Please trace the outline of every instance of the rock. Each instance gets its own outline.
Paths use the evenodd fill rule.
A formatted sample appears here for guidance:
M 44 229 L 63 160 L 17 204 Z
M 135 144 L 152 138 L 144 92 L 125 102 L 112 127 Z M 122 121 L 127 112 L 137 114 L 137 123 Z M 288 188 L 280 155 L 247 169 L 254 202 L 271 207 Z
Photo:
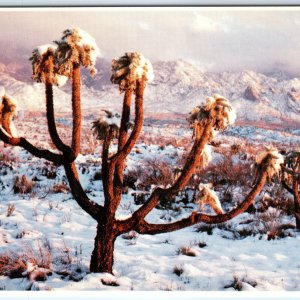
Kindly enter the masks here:
M 260 97 L 259 93 L 260 94 L 257 88 L 253 86 L 248 86 L 245 91 L 244 94 L 244 98 L 248 99 L 249 100 L 254 101 L 259 100 L 259 95 Z

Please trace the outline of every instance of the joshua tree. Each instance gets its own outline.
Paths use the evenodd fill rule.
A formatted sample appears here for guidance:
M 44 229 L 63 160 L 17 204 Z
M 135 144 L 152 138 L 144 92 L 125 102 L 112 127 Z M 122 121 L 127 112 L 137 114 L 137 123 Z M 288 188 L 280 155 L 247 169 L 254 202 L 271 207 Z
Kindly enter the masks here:
M 52 140 L 60 154 L 36 148 L 24 138 L 13 137 L 0 128 L 0 138 L 9 145 L 22 147 L 32 154 L 50 161 L 57 165 L 63 165 L 65 169 L 73 197 L 84 211 L 97 221 L 97 229 L 94 248 L 91 259 L 90 268 L 91 272 L 105 272 L 112 273 L 113 263 L 114 242 L 118 236 L 133 230 L 141 234 L 155 234 L 175 231 L 201 222 L 210 223 L 218 223 L 226 221 L 245 211 L 251 205 L 269 177 L 274 175 L 270 170 L 277 169 L 281 157 L 269 152 L 263 155 L 258 163 L 258 175 L 254 182 L 253 188 L 241 203 L 229 212 L 216 215 L 209 215 L 194 211 L 187 217 L 172 223 L 164 224 L 151 224 L 146 219 L 147 215 L 161 202 L 171 198 L 184 188 L 201 161 L 202 156 L 206 153 L 205 147 L 218 131 L 226 129 L 234 120 L 234 113 L 228 100 L 219 95 L 210 96 L 206 103 L 194 110 L 189 119 L 191 125 L 194 129 L 194 141 L 185 163 L 173 185 L 167 188 L 157 188 L 153 191 L 148 200 L 126 219 L 120 220 L 116 218 L 116 212 L 121 202 L 125 161 L 135 144 L 143 127 L 143 108 L 144 92 L 147 82 L 152 79 L 152 67 L 149 61 L 138 53 L 127 53 L 120 58 L 112 61 L 112 82 L 119 85 L 119 89 L 124 95 L 120 126 L 111 120 L 115 115 L 107 111 L 107 117 L 94 123 L 94 130 L 98 131 L 97 136 L 103 141 L 102 150 L 102 173 L 104 193 L 104 205 L 100 205 L 90 200 L 81 186 L 74 161 L 80 150 L 81 109 L 80 88 L 80 65 L 89 68 L 93 75 L 94 71 L 95 59 L 98 53 L 98 48 L 91 37 L 79 29 L 65 30 L 62 40 L 57 42 L 58 47 L 52 51 L 48 46 L 46 51 L 34 52 L 33 59 L 33 78 L 46 84 L 47 112 L 47 118 L 50 135 Z M 72 141 L 71 146 L 66 145 L 60 138 L 56 129 L 53 106 L 52 85 L 57 83 L 56 74 L 64 75 L 72 79 L 72 102 L 73 118 Z M 110 145 L 116 138 L 118 145 L 116 153 L 110 153 Z M 130 109 L 133 96 L 135 104 L 134 114 L 131 113 Z M 134 125 L 130 126 L 130 115 L 134 115 Z
M 293 195 L 294 199 L 294 211 L 296 222 L 296 227 L 299 231 L 300 229 L 300 198 L 299 194 L 300 180 L 300 153 L 295 151 L 290 151 L 292 152 L 287 153 L 285 159 L 283 169 L 282 178 L 282 182 L 283 186 L 287 191 Z

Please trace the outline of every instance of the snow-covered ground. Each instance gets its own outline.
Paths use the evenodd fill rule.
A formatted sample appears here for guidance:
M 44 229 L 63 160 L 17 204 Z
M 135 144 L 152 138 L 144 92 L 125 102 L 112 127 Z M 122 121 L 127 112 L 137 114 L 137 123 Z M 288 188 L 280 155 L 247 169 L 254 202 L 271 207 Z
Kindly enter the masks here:
M 260 215 L 246 213 L 229 222 L 220 226 L 208 226 L 198 225 L 171 233 L 156 235 L 141 235 L 131 232 L 118 238 L 115 245 L 113 274 L 89 274 L 89 262 L 93 246 L 96 228 L 96 222 L 77 205 L 65 185 L 66 179 L 62 168 L 57 170 L 52 166 L 38 159 L 29 156 L 22 150 L 8 147 L 1 150 L 0 203 L 0 245 L 1 253 L 26 253 L 38 261 L 42 259 L 51 271 L 42 280 L 29 280 L 24 273 L 22 278 L 10 278 L 6 276 L 0 276 L 0 290 L 79 291 L 194 291 L 300 291 L 300 260 L 298 253 L 300 234 L 293 229 L 294 221 L 293 215 L 285 215 L 273 207 L 265 209 L 264 216 L 268 215 L 269 219 L 261 219 Z M 128 160 L 128 169 L 132 170 L 144 161 L 158 157 L 174 165 L 176 157 L 182 156 L 185 140 L 192 134 L 178 125 L 165 125 L 165 127 L 157 126 L 145 127 L 141 140 Z M 262 139 L 265 143 L 280 145 L 284 142 L 295 148 L 298 143 L 299 136 L 297 131 L 287 133 L 242 127 L 238 127 L 217 138 L 221 143 L 220 149 L 214 147 L 213 162 L 217 162 L 224 151 L 232 144 L 243 144 L 247 139 L 256 147 L 260 149 Z M 77 162 L 83 187 L 91 198 L 99 203 L 103 203 L 102 183 L 97 176 L 100 162 L 98 146 L 94 154 L 79 155 Z M 170 222 L 188 215 L 191 211 L 200 209 L 192 202 L 185 206 L 177 198 L 177 209 L 155 209 L 146 220 L 153 222 Z M 116 217 L 123 218 L 129 215 L 138 208 L 134 201 L 132 194 L 137 191 L 131 189 L 124 195 Z M 13 184 L 16 176 L 23 175 L 34 181 L 35 185 L 29 194 L 13 194 Z M 34 124 L 19 124 L 19 130 L 31 135 L 37 134 L 41 144 L 45 144 L 46 140 L 43 135 L 46 129 L 37 117 L 35 124 L 42 131 L 38 133 L 34 128 L 26 132 L 28 128 Z M 269 231 L 278 224 L 293 225 L 283 231 L 283 238 L 269 239 Z M 161 136 L 164 131 L 164 140 L 180 139 L 181 145 L 160 145 L 161 140 L 156 142 L 150 137 Z M 261 200 L 270 194 L 263 192 L 257 199 L 257 208 Z M 242 191 L 236 186 L 234 197 Z M 231 204 L 226 203 L 224 209 L 229 209 Z M 221 194 L 220 187 L 217 192 Z

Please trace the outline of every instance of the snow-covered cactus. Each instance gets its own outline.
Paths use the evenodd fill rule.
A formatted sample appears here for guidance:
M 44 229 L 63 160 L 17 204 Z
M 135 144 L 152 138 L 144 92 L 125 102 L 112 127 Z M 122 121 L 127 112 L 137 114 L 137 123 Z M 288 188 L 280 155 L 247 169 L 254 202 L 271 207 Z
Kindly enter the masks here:
M 264 164 L 267 164 L 266 168 L 267 172 L 267 176 L 269 181 L 274 177 L 279 175 L 279 173 L 281 170 L 281 166 L 284 162 L 284 160 L 283 156 L 279 153 L 277 149 L 273 147 L 269 147 L 265 146 L 265 151 L 259 154 L 256 158 L 256 163 L 260 169 Z
M 0 120 L 2 128 L 11 136 L 13 137 L 17 137 L 17 132 L 13 122 L 14 117 L 17 116 L 17 104 L 16 100 L 6 94 L 4 94 L 1 99 L 0 112 Z
M 209 205 L 215 212 L 217 214 L 223 214 L 224 212 L 222 208 L 221 204 L 217 195 L 212 189 L 211 191 L 211 185 L 209 184 L 201 184 L 199 185 L 200 195 L 199 194 L 200 198 L 196 203 L 199 204 L 201 211 L 203 211 L 205 205 Z
M 99 120 L 92 122 L 92 128 L 94 136 L 99 140 L 103 140 L 107 138 L 107 137 L 110 131 L 111 133 L 111 138 L 117 138 L 119 133 L 120 123 L 120 116 L 118 113 L 109 111 L 107 110 L 102 110 L 104 111 L 106 115 L 101 117 Z
M 118 84 L 121 92 L 128 90 L 135 91 L 136 87 L 136 82 L 142 79 L 147 82 L 151 82 L 154 78 L 152 65 L 149 60 L 144 57 L 141 53 L 135 52 L 127 53 L 123 56 L 117 59 L 113 59 L 112 64 L 112 69 L 111 82 L 114 84 Z
M 233 124 L 236 118 L 236 115 L 229 101 L 224 97 L 218 94 L 214 94 L 213 97 L 208 97 L 203 105 L 195 107 L 190 113 L 187 119 L 190 125 L 194 130 L 194 136 L 198 139 L 201 127 L 204 127 L 208 120 L 215 119 L 214 130 L 215 131 L 225 130 L 228 126 Z
M 94 38 L 89 34 L 81 29 L 75 28 L 65 30 L 61 39 L 54 42 L 58 45 L 56 53 L 56 58 L 58 66 L 58 70 L 59 74 L 72 78 L 73 64 L 82 65 L 89 69 L 91 76 L 93 76 L 97 73 L 95 66 L 97 57 L 100 56 L 100 51 L 96 43 Z
M 202 169 L 207 167 L 211 161 L 212 159 L 211 146 L 206 144 L 204 147 L 204 148 L 199 159 L 199 162 L 198 167 L 200 167 Z
M 69 77 L 63 76 L 58 74 L 55 65 L 55 58 L 57 47 L 56 45 L 47 44 L 39 46 L 33 50 L 32 55 L 30 59 L 32 62 L 32 79 L 38 82 L 48 83 L 53 84 L 60 86 L 64 85 L 67 81 Z

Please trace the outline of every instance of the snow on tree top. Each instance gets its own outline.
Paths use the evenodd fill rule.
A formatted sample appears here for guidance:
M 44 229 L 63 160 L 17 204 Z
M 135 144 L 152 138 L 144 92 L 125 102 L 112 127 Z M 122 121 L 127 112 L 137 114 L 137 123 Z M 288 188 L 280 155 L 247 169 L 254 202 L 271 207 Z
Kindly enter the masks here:
M 120 91 L 124 91 L 128 89 L 135 91 L 136 86 L 136 81 L 142 79 L 142 78 L 148 82 L 152 81 L 154 77 L 153 68 L 151 62 L 147 59 L 140 53 L 136 52 L 126 52 L 125 55 L 117 59 L 113 59 L 111 67 L 112 67 L 112 74 L 111 79 L 112 83 L 120 85 L 119 86 Z
M 71 74 L 72 68 L 70 64 L 74 62 L 79 63 L 90 70 L 91 75 L 95 75 L 96 71 L 95 66 L 97 57 L 100 57 L 100 51 L 96 43 L 94 38 L 89 34 L 83 30 L 79 28 L 74 28 L 65 30 L 61 39 L 54 42 L 58 45 L 57 54 L 57 58 L 60 65 L 63 66 L 60 71 L 64 74 L 62 75 L 70 76 Z
M 57 85 L 58 86 L 62 86 L 67 82 L 68 78 L 68 77 L 58 74 L 55 69 L 54 64 L 54 59 L 56 54 L 57 46 L 55 45 L 49 44 L 45 44 L 39 46 L 34 49 L 32 53 L 32 57 L 30 59 L 32 62 L 32 68 L 33 72 L 32 79 L 38 82 L 46 82 L 46 76 L 50 83 Z M 47 69 L 46 66 L 47 62 L 46 61 L 47 57 L 47 53 L 51 54 L 53 58 L 53 65 L 51 73 L 49 67 Z
M 255 162 L 256 160 L 257 165 L 261 165 L 265 159 L 269 156 L 272 158 L 269 160 L 269 164 L 267 170 L 268 178 L 269 180 L 273 177 L 279 174 L 279 173 L 281 169 L 281 164 L 285 163 L 284 162 L 284 158 L 283 157 L 278 151 L 275 147 L 271 147 L 265 146 L 265 151 L 261 153 L 257 156 Z
M 187 119 L 191 126 L 195 132 L 200 130 L 199 126 L 202 127 L 206 121 L 210 118 L 215 120 L 214 131 L 224 130 L 230 125 L 234 123 L 236 118 L 236 114 L 230 103 L 228 99 L 218 94 L 214 94 L 213 97 L 207 97 L 206 101 L 203 105 L 195 107 L 190 113 Z M 198 133 L 196 132 L 196 137 Z
M 56 45 L 49 44 L 39 45 L 35 50 L 34 48 L 33 52 L 37 51 L 35 52 L 41 56 L 45 54 L 50 50 L 52 50 L 54 52 L 56 51 L 57 47 Z
M 97 139 L 102 140 L 104 140 L 111 131 L 111 133 L 113 138 L 115 138 L 118 136 L 120 125 L 121 120 L 120 115 L 119 113 L 110 111 L 108 110 L 102 110 L 105 112 L 105 116 L 99 117 L 101 118 L 97 120 L 92 123 L 92 128 L 93 132 Z

